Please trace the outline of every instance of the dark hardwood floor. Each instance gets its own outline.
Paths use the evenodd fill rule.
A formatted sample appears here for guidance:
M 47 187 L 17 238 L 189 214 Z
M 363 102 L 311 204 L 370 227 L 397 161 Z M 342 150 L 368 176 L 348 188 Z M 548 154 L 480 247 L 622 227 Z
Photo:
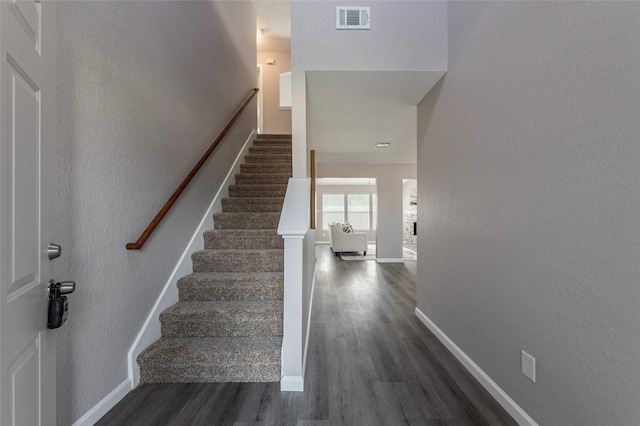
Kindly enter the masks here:
M 414 314 L 416 261 L 408 261 L 403 264 L 378 264 L 373 261 L 343 261 L 333 256 L 328 246 L 317 246 L 318 260 L 304 392 L 279 392 L 279 383 L 171 384 L 147 384 L 137 387 L 99 421 L 98 425 L 283 425 L 309 426 L 335 425 L 517 425 L 513 420 L 419 321 Z

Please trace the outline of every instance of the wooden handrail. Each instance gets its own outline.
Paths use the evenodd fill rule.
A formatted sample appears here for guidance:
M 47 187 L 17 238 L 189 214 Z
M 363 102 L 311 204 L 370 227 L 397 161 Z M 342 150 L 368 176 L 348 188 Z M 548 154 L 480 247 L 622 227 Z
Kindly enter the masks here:
M 137 250 L 141 249 L 147 240 L 184 190 L 222 139 L 237 120 L 242 113 L 259 90 L 260 89 L 253 89 L 248 98 L 222 131 L 214 141 L 210 147 L 182 182 L 173 194 L 156 215 L 135 243 L 130 243 L 126 244 L 126 249 L 131 250 Z

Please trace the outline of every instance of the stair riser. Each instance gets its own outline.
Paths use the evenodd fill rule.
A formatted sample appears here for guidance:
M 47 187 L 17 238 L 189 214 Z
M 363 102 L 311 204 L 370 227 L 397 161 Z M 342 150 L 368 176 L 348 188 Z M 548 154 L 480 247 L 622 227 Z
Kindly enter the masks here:
M 290 164 L 280 163 L 274 163 L 270 164 L 241 164 L 240 169 L 241 173 L 285 173 L 292 174 L 292 167 Z
M 254 315 L 250 318 L 244 318 L 244 313 L 241 319 L 234 318 L 233 315 L 214 319 L 210 318 L 197 318 L 187 321 L 182 321 L 172 318 L 164 318 L 161 315 L 161 333 L 163 337 L 219 337 L 242 336 L 282 336 L 282 311 L 270 313 L 261 313 L 261 315 Z
M 237 186 L 233 185 L 229 187 L 229 196 L 232 197 L 284 197 L 286 192 L 286 185 L 245 185 Z
M 244 229 L 264 230 L 267 229 L 277 229 L 280 217 L 280 213 L 274 212 L 263 212 L 259 213 L 220 213 L 214 214 L 214 228 L 217 230 Z
M 288 174 L 283 174 L 280 176 L 258 175 L 244 176 L 240 175 L 236 175 L 235 180 L 235 185 L 244 185 L 267 184 L 288 184 L 289 178 L 292 177 Z
M 272 204 L 283 205 L 284 201 L 284 197 L 230 197 L 222 199 L 222 203 L 223 209 L 225 206 L 240 205 L 251 205 L 249 204 L 259 205 L 267 203 L 268 204 Z
M 249 203 L 244 204 L 240 203 L 229 203 L 225 204 L 223 200 L 222 211 L 223 213 L 242 212 L 281 212 L 282 208 L 282 202 L 274 203 L 267 203 L 263 204 Z M 237 198 L 241 200 L 243 198 Z
M 267 155 L 270 154 L 280 154 L 291 155 L 292 151 L 291 146 L 268 145 L 266 146 L 254 146 L 249 148 L 249 154 Z
M 258 148 L 269 147 L 283 148 L 287 148 L 291 151 L 292 145 L 291 140 L 255 140 L 252 147 Z
M 202 363 L 186 363 L 177 365 L 153 364 L 141 364 L 141 375 L 140 379 L 142 383 L 218 383 L 231 382 L 235 383 L 256 382 L 280 382 L 280 363 L 267 363 L 253 362 L 239 365 L 214 365 Z
M 232 231 L 212 230 L 204 233 L 205 249 L 284 249 L 284 241 L 282 237 L 278 235 L 275 230 L 263 231 Z
M 238 286 L 219 284 L 214 283 L 212 284 L 206 284 L 183 286 L 179 286 L 179 301 L 260 301 L 283 300 L 283 285 L 267 286 L 262 285 L 244 286 Z
M 282 272 L 284 269 L 284 252 L 279 250 L 275 252 L 259 253 L 241 253 L 235 252 L 231 254 L 222 252 L 212 251 L 197 252 L 192 255 L 193 269 L 194 272 Z
M 261 164 L 270 163 L 291 163 L 292 159 L 292 155 L 278 154 L 247 154 L 245 157 L 245 163 L 257 163 Z
M 256 140 L 291 140 L 293 135 L 289 134 L 258 134 Z

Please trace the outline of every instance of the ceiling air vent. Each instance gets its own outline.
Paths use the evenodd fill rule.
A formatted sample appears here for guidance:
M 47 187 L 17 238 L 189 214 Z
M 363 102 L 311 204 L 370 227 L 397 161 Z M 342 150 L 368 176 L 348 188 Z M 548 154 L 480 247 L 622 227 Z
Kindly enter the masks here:
M 370 29 L 370 7 L 356 7 L 338 6 L 336 9 L 336 29 Z

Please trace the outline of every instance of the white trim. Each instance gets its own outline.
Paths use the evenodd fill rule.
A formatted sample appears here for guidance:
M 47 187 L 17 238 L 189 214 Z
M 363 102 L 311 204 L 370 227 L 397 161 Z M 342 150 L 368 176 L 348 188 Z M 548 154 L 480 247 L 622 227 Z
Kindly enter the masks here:
M 512 399 L 465 353 L 433 322 L 416 306 L 415 314 L 418 318 L 462 364 L 492 396 L 516 421 L 519 425 L 538 426 L 536 422 Z
M 310 228 L 310 198 L 311 178 L 306 178 L 299 179 L 293 178 L 289 178 L 277 231 L 283 238 L 304 238 Z
M 280 391 L 283 392 L 291 391 L 294 392 L 303 392 L 304 388 L 304 380 L 302 376 L 282 376 L 280 384 Z
M 127 378 L 112 391 L 75 422 L 74 422 L 72 426 L 91 426 L 95 424 L 125 396 L 133 389 L 133 385 L 131 379 Z
M 258 92 L 257 113 L 257 128 L 258 126 L 257 133 L 265 133 L 264 124 L 264 94 L 264 70 L 262 64 L 257 64 L 258 76 L 258 82 L 257 82 L 259 90 Z
M 307 322 L 307 329 L 304 349 L 302 374 L 304 378 L 306 371 L 306 364 L 309 344 L 309 340 L 311 324 L 311 317 L 314 294 L 315 280 L 315 261 L 314 264 L 314 270 L 312 279 L 311 290 L 311 297 L 310 301 Z
M 376 258 L 376 262 L 379 263 L 402 263 L 405 261 L 401 258 Z
M 257 131 L 253 130 L 247 139 L 232 165 L 224 181 L 221 185 L 184 251 L 177 264 L 164 286 L 157 300 L 128 352 L 128 375 L 135 388 L 139 382 L 140 378 L 139 367 L 136 361 L 137 356 L 145 349 L 161 337 L 159 316 L 161 312 L 178 301 L 177 280 L 182 277 L 192 273 L 191 253 L 204 249 L 203 232 L 209 229 L 213 229 L 213 211 L 221 211 L 221 200 L 228 195 L 228 187 L 235 174 L 239 173 L 241 160 L 248 150 L 250 144 L 255 137 Z

